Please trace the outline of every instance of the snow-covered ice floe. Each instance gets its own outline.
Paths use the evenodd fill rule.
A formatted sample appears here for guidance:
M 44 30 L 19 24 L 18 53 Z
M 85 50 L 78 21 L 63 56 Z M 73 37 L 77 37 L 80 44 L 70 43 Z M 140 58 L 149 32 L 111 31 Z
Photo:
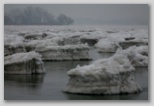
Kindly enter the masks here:
M 120 42 L 119 44 L 123 49 L 127 49 L 126 48 L 136 45 L 134 46 L 143 46 L 146 45 L 144 46 L 148 45 L 148 39 L 147 38 L 143 39 L 145 38 L 134 38 L 133 40 L 133 37 L 128 37 L 130 38 L 125 38 L 125 41 Z
M 42 45 L 38 46 L 37 47 L 35 50 L 35 51 L 40 53 L 42 55 L 42 59 L 45 60 L 91 60 L 91 58 L 90 58 L 88 53 L 89 49 L 88 45 L 84 44 L 80 44 L 78 45 L 66 45 L 62 46 L 56 45 L 58 46 L 54 45 L 56 46 L 50 45 L 51 46 L 45 45 L 46 46 Z
M 76 39 L 80 38 L 75 36 L 67 37 L 66 36 L 62 37 L 57 36 L 55 37 L 49 36 L 44 39 L 42 40 L 31 40 L 27 42 L 24 42 L 26 51 L 31 51 L 35 50 L 38 46 L 45 46 L 43 47 L 48 46 L 57 46 L 72 45 L 79 44 L 79 40 Z
M 78 66 L 74 69 L 70 69 L 72 70 L 68 71 L 68 74 L 70 78 L 68 83 L 64 89 L 64 92 L 70 93 L 89 94 L 117 94 L 130 93 L 134 93 L 142 91 L 142 88 L 136 82 L 134 77 L 133 72 L 135 69 L 129 60 L 126 54 L 120 54 L 116 53 L 115 55 L 109 58 L 105 59 L 101 59 L 96 61 L 89 65 L 81 66 L 83 67 Z
M 17 53 L 12 55 L 6 56 L 4 58 L 4 73 L 7 74 L 30 74 L 45 73 L 44 63 L 42 61 L 41 56 L 40 54 L 33 51 L 34 52 L 22 53 Z
M 34 33 L 30 34 L 25 34 L 24 36 L 25 40 L 39 40 L 43 39 L 48 36 L 46 33 Z
M 144 66 L 142 67 L 147 66 L 148 66 L 148 46 L 142 46 L 136 47 L 138 46 L 133 46 L 131 47 L 130 47 L 124 50 L 117 50 L 116 54 L 123 54 L 128 56 L 126 57 L 128 57 L 130 61 L 133 66 L 140 66 L 138 67 Z
M 88 35 L 88 33 L 80 37 L 80 42 L 83 43 L 87 43 L 91 46 L 95 45 L 99 40 L 100 39 L 107 37 L 107 33 L 105 32 L 99 31 L 94 32 L 96 33 L 89 33 Z
M 23 41 L 24 39 L 25 38 L 15 35 L 9 35 L 5 34 L 4 43 L 4 54 L 5 56 L 15 54 L 13 53 L 26 52 Z
M 80 44 L 80 35 L 75 35 L 73 36 L 68 36 L 62 37 L 63 39 L 60 44 L 61 45 L 71 45 Z
M 125 49 L 132 46 L 137 46 L 148 45 L 148 33 L 147 29 L 136 29 L 126 32 L 116 33 L 116 36 L 114 36 L 114 33 L 113 35 L 111 33 L 110 38 L 111 36 L 112 35 L 116 41 L 118 41 L 119 45 L 124 49 Z M 120 34 L 121 36 L 122 37 L 119 36 Z M 117 38 L 115 38 L 116 37 L 117 35 Z
M 39 40 L 32 40 L 28 42 L 24 42 L 25 48 L 27 52 L 31 51 L 35 51 L 35 49 L 39 46 L 45 46 L 43 47 L 48 46 L 57 46 L 58 44 L 59 38 L 56 42 L 55 38 L 51 39 Z M 56 36 L 56 38 L 57 38 L 57 37 Z
M 99 39 L 99 41 L 95 44 L 95 48 L 96 46 L 99 50 L 99 52 L 116 52 L 117 49 L 120 48 L 126 49 L 132 46 L 142 46 L 146 45 L 144 46 L 148 45 L 148 33 L 146 29 L 133 29 L 135 30 L 121 31 L 120 31 L 116 33 L 112 33 L 108 34 L 109 35 L 101 39 Z
M 80 39 L 78 38 L 82 35 L 69 35 L 65 36 L 61 36 L 51 37 L 49 36 L 44 39 L 49 39 L 53 41 L 54 42 L 55 42 L 59 45 L 71 45 L 80 44 Z
M 108 38 L 104 38 L 106 39 L 101 39 L 98 41 L 99 42 L 95 44 L 95 47 L 99 48 L 98 52 L 109 52 L 107 53 L 112 52 L 110 53 L 115 52 L 116 52 L 118 48 L 120 48 L 119 44 L 116 42 L 115 42 Z

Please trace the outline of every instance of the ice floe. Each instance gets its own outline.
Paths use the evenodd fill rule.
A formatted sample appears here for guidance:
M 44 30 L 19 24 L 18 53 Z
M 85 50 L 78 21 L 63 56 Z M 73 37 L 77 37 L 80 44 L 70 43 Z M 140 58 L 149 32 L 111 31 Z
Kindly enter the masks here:
M 116 52 L 117 49 L 120 48 L 120 47 L 118 43 L 113 41 L 109 38 L 107 38 L 99 40 L 97 44 L 95 44 L 95 47 L 99 48 L 99 51 L 97 52 Z
M 33 51 L 34 52 L 22 53 L 17 53 L 12 55 L 6 56 L 4 58 L 4 73 L 7 74 L 32 74 L 45 73 L 45 70 L 44 65 L 42 61 L 41 56 L 40 54 Z
M 128 49 L 123 50 L 119 50 L 115 53 L 118 54 L 122 54 L 127 55 L 127 56 L 131 62 L 132 65 L 135 66 L 140 66 L 140 67 L 144 66 L 148 66 L 148 46 L 142 46 L 136 47 L 138 46 L 131 46 L 133 47 L 129 47 Z
M 55 46 L 51 45 L 50 46 L 46 45 L 45 46 L 43 45 L 37 46 L 37 49 L 36 47 L 35 51 L 40 53 L 42 55 L 42 59 L 45 60 L 88 60 L 92 59 L 90 58 L 88 53 L 89 49 L 88 45 L 84 44 L 80 44 L 78 45 L 69 45 L 59 46 L 53 45 Z
M 24 38 L 16 35 L 5 34 L 4 43 L 4 54 L 5 56 L 10 55 L 16 53 L 22 52 L 26 52 L 24 45 L 24 41 L 23 43 Z
M 102 59 L 98 60 L 93 63 L 89 65 L 81 66 L 83 67 L 78 66 L 74 69 L 70 69 L 72 70 L 68 71 L 68 74 L 70 78 L 68 83 L 64 89 L 64 92 L 72 93 L 87 94 L 114 94 L 129 93 L 133 93 L 141 91 L 142 89 L 136 82 L 133 74 L 134 68 L 126 55 L 122 54 L 115 54 L 115 55 L 107 59 Z

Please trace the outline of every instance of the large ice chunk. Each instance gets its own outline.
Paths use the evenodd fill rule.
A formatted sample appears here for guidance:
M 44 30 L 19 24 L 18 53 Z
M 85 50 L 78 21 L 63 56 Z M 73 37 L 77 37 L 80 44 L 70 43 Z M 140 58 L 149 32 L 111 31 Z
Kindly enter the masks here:
M 106 38 L 107 37 L 107 33 L 105 32 L 97 31 L 94 33 L 89 33 L 82 36 L 80 38 L 81 43 L 87 43 L 91 46 L 95 45 L 99 40 L 99 39 Z
M 148 38 L 135 38 L 135 36 L 133 40 L 132 38 L 134 37 L 128 37 L 130 38 L 125 38 L 125 41 L 119 42 L 119 45 L 124 49 L 128 48 L 132 46 L 144 46 L 148 45 Z
M 15 35 L 11 35 L 5 34 L 4 43 L 4 54 L 5 56 L 15 54 L 13 53 L 26 52 L 23 41 L 23 37 Z
M 94 62 L 93 64 L 89 65 L 81 66 L 83 67 L 78 66 L 74 69 L 70 69 L 72 70 L 68 71 L 68 74 L 70 78 L 68 83 L 64 90 L 64 92 L 72 93 L 87 94 L 114 94 L 129 93 L 133 93 L 141 91 L 142 89 L 136 82 L 133 75 L 134 68 L 129 60 L 126 55 L 122 54 L 115 54 L 115 55 L 107 59 L 101 59 Z
M 24 38 L 27 40 L 39 40 L 43 39 L 48 36 L 46 33 L 31 33 L 33 34 L 28 34 L 24 35 Z
M 44 65 L 41 58 L 41 55 L 33 51 L 34 52 L 22 53 L 18 53 L 8 56 L 7 55 L 4 59 L 4 73 L 7 74 L 30 74 L 45 73 Z
M 108 38 L 104 38 L 106 39 L 100 39 L 96 45 L 95 43 L 95 47 L 99 48 L 99 51 L 97 52 L 116 52 L 116 50 L 120 47 L 119 44 Z
M 67 36 L 63 37 L 63 41 L 61 43 L 64 45 L 73 45 L 80 44 L 80 35 L 75 35 L 73 36 Z
M 132 46 L 136 45 L 137 46 L 148 45 L 148 34 L 147 30 L 143 29 L 133 29 L 135 30 L 125 31 L 124 32 L 122 31 L 118 33 L 109 34 L 109 35 L 108 37 L 119 44 L 123 49 L 125 49 Z
M 92 58 L 89 57 L 88 50 L 89 52 L 89 48 L 88 46 L 83 44 L 78 44 L 80 45 L 70 45 L 58 46 L 54 45 L 56 46 L 50 45 L 51 46 L 47 45 L 41 45 L 37 46 L 37 49 L 36 47 L 35 51 L 40 53 L 42 55 L 42 59 L 45 60 L 88 60 Z
M 118 54 L 122 54 L 127 55 L 127 56 L 131 62 L 133 66 L 148 66 L 148 46 L 141 46 L 137 47 L 135 46 L 131 46 L 133 47 L 129 47 L 128 49 L 123 50 L 119 50 L 115 53 Z
M 25 44 L 25 48 L 27 52 L 32 51 L 36 51 L 34 50 L 38 47 L 36 46 L 43 46 L 41 45 L 46 46 L 52 46 L 50 45 L 54 46 L 59 44 L 56 43 L 59 41 L 53 41 L 56 39 L 48 39 L 44 40 L 32 40 L 28 42 L 23 43 Z

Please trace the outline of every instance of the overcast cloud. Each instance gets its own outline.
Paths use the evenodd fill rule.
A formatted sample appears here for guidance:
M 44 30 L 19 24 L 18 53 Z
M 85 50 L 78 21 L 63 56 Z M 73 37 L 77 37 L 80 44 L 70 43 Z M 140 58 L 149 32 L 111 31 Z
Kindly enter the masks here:
M 95 25 L 114 24 L 118 25 L 117 24 L 136 25 L 145 25 L 149 24 L 149 6 L 146 4 L 5 4 L 4 7 L 4 12 L 6 12 L 12 9 L 20 8 L 21 9 L 25 8 L 29 6 L 40 7 L 57 16 L 58 14 L 62 13 L 74 19 L 76 25 Z

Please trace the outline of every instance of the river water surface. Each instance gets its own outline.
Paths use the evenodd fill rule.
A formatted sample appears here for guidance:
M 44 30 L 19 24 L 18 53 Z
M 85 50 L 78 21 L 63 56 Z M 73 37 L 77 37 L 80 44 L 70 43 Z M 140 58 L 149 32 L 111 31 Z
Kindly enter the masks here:
M 7 100 L 148 100 L 148 68 L 137 68 L 134 74 L 137 81 L 142 87 L 143 88 L 143 92 L 133 94 L 121 95 L 89 95 L 73 94 L 69 94 L 62 92 L 63 89 L 66 85 L 69 79 L 69 77 L 66 72 L 73 68 L 75 68 L 78 64 L 81 66 L 88 64 L 89 64 L 94 61 L 101 58 L 105 58 L 109 57 L 113 55 L 112 53 L 97 53 L 97 49 L 91 48 L 90 52 L 90 56 L 94 59 L 90 61 L 55 61 L 57 62 L 51 61 L 45 61 L 44 63 L 46 70 L 46 74 L 42 75 L 4 75 L 4 99 Z

